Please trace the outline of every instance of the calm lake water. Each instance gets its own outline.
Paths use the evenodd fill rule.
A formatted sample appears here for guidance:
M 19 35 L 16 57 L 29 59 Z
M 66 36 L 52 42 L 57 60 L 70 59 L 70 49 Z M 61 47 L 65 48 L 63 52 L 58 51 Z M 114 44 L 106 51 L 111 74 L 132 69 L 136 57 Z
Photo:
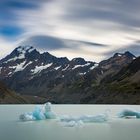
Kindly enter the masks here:
M 114 118 L 108 122 L 104 123 L 87 123 L 80 127 L 66 127 L 59 122 L 55 120 L 48 120 L 29 122 L 20 122 L 19 119 L 19 115 L 23 113 L 32 111 L 34 109 L 35 105 L 0 105 L 0 140 L 140 140 L 140 119 L 122 119 Z M 128 108 L 139 110 L 140 110 L 140 106 L 110 105 L 53 105 L 52 108 L 53 111 L 60 115 L 63 114 L 71 115 L 73 116 L 77 116 L 85 114 L 95 115 L 100 113 L 104 113 L 106 109 L 110 109 L 111 111 L 111 116 L 115 116 L 117 113 L 123 109 Z

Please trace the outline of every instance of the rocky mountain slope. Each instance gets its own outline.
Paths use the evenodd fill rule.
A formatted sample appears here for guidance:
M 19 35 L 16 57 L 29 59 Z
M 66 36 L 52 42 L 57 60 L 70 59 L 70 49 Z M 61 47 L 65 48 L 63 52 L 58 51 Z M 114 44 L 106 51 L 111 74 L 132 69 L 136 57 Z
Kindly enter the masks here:
M 118 72 L 108 76 L 104 77 L 101 81 L 99 85 L 91 87 L 90 88 L 87 92 L 87 96 L 81 99 L 81 103 L 98 103 L 123 104 L 140 104 L 140 57 L 138 57 L 129 64 L 124 67 Z
M 134 94 L 136 91 L 137 95 L 140 91 L 139 87 L 140 83 L 139 78 L 139 69 L 138 65 L 140 62 L 138 61 L 139 59 L 129 52 L 121 53 L 116 53 L 110 58 L 99 63 L 94 62 L 86 61 L 82 58 L 75 58 L 70 61 L 66 57 L 58 58 L 52 55 L 47 52 L 41 53 L 39 52 L 31 46 L 19 46 L 9 55 L 0 61 L 0 80 L 4 81 L 9 87 L 27 98 L 28 97 L 39 97 L 55 103 L 134 103 L 139 101 L 130 100 L 128 97 L 133 97 L 128 93 Z M 127 90 L 129 86 L 124 86 L 123 90 L 119 90 L 123 82 L 128 84 L 129 83 L 134 86 L 131 90 Z
M 21 103 L 28 103 L 24 98 L 19 95 L 18 95 L 13 91 L 9 89 L 1 82 L 0 83 L 0 103 L 4 104 L 7 103 L 11 103 L 9 104 L 14 103 L 12 104 Z

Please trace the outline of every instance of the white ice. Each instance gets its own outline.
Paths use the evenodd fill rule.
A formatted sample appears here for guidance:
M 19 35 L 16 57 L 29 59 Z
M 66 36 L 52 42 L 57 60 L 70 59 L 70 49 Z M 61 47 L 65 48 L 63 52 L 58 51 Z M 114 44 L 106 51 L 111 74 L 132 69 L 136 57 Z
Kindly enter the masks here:
M 61 122 L 65 122 L 76 121 L 74 122 L 78 121 L 81 121 L 85 123 L 95 122 L 99 123 L 97 122 L 104 122 L 108 120 L 108 116 L 104 114 L 101 114 L 97 115 L 84 115 L 76 117 L 72 116 L 61 116 L 60 119 Z
M 103 123 L 108 121 L 109 119 L 108 115 L 106 114 L 100 114 L 98 115 L 88 115 L 74 116 L 67 116 L 69 115 L 60 116 L 60 121 L 64 123 L 64 126 L 72 127 L 76 126 L 80 126 L 84 124 L 85 123 Z

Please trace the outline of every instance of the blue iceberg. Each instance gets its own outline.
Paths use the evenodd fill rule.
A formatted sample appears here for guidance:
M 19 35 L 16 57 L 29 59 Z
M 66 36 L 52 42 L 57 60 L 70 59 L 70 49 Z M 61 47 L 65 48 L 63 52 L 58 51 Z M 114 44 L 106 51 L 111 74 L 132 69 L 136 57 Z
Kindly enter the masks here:
M 125 109 L 121 111 L 118 115 L 119 118 L 140 118 L 140 112 L 135 110 L 129 109 Z
M 50 104 L 49 102 L 41 106 L 36 106 L 33 112 L 31 112 L 25 113 L 20 115 L 19 119 L 22 121 L 31 121 L 40 120 L 51 119 L 55 119 L 56 117 L 56 115 L 53 111 L 52 113 L 51 106 L 51 102 Z

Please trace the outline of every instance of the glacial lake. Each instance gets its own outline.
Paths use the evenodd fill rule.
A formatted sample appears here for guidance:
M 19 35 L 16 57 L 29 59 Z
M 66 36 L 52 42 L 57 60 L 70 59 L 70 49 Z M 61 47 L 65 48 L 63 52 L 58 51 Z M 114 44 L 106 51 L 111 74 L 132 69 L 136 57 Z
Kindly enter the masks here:
M 94 115 L 106 112 L 104 111 L 108 109 L 112 112 L 110 114 L 113 118 L 107 122 L 103 123 L 87 123 L 79 127 L 67 127 L 63 125 L 63 124 L 56 120 L 43 120 L 39 121 L 23 122 L 19 121 L 19 115 L 23 113 L 32 111 L 34 109 L 35 105 L 0 105 L 0 140 L 140 140 L 140 119 L 120 119 L 116 117 L 117 118 L 114 117 L 117 113 L 123 109 L 129 108 L 131 109 L 140 110 L 140 106 L 136 105 L 52 105 L 52 110 L 58 114 L 61 115 L 61 114 L 65 114 L 73 116 L 77 116 L 86 114 L 93 115 Z

